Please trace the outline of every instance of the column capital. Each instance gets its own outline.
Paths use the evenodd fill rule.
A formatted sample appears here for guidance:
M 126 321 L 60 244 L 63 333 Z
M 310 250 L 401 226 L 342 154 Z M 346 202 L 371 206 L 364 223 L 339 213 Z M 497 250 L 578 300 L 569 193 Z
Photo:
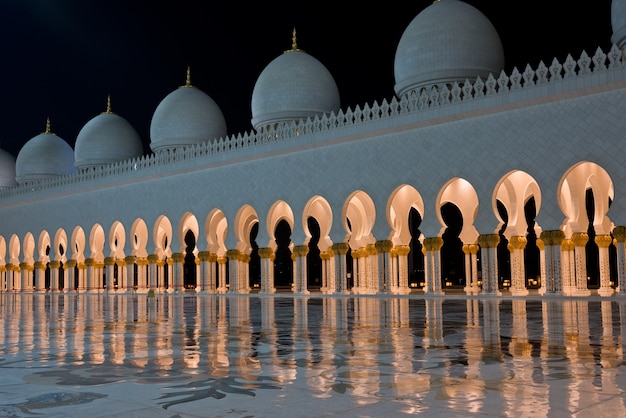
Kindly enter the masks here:
M 293 254 L 298 257 L 303 257 L 307 255 L 309 251 L 309 246 L 307 245 L 297 245 L 299 246 L 294 246 L 293 250 Z
M 571 239 L 575 247 L 584 247 L 587 243 L 589 241 L 589 237 L 587 233 L 583 232 L 572 233 Z
M 597 235 L 594 240 L 596 244 L 597 244 L 599 248 L 607 248 L 612 244 L 613 240 L 611 236 L 607 234 L 605 235 Z
M 239 260 L 240 250 L 236 249 L 230 249 L 232 250 L 227 250 L 227 254 L 228 259 L 233 260 Z
M 46 268 L 46 263 L 45 263 L 41 261 L 36 261 L 34 264 L 34 268 L 40 270 L 45 270 Z
M 183 253 L 173 253 L 171 257 L 171 259 L 175 262 L 184 262 L 185 256 Z
M 350 247 L 348 243 L 336 243 L 331 246 L 333 252 L 340 255 L 345 255 L 349 251 Z
M 394 247 L 394 249 L 397 252 L 398 256 L 407 256 L 410 252 L 410 246 L 406 245 L 401 245 Z
M 125 257 L 124 260 L 127 265 L 134 264 L 137 259 L 135 256 L 130 255 Z
M 87 267 L 91 267 L 95 266 L 96 262 L 97 261 L 93 258 L 86 258 L 84 262 L 84 263 Z
M 390 252 L 393 247 L 393 242 L 390 240 L 380 240 L 376 241 L 375 246 L 377 250 L 377 252 L 382 253 L 386 253 Z
M 274 252 L 272 248 L 270 247 L 266 247 L 262 248 L 259 248 L 258 251 L 259 257 L 263 259 L 271 259 L 274 254 Z
M 72 259 L 68 259 L 64 264 L 64 269 L 67 269 L 76 267 L 77 263 L 77 261 Z
M 500 236 L 497 234 L 483 234 L 478 237 L 478 245 L 483 248 L 496 248 L 500 242 Z
M 514 236 L 509 240 L 509 244 L 516 250 L 524 249 L 526 247 L 527 243 L 527 238 L 524 236 Z
M 612 233 L 615 239 L 619 242 L 625 242 L 626 240 L 626 226 L 618 226 L 613 229 Z
M 152 254 L 148 255 L 147 259 L 150 264 L 156 264 L 159 260 L 159 256 L 156 254 Z
M 201 261 L 209 261 L 209 260 L 211 253 L 208 251 L 200 251 L 199 253 L 198 251 L 198 256 L 197 258 Z
M 105 266 L 114 265 L 116 261 L 117 260 L 113 257 L 106 257 L 105 256 L 104 261 Z
M 52 268 L 56 269 L 60 268 L 60 262 L 57 260 L 50 260 L 48 264 L 50 268 Z M 21 263 L 20 266 L 21 268 Z

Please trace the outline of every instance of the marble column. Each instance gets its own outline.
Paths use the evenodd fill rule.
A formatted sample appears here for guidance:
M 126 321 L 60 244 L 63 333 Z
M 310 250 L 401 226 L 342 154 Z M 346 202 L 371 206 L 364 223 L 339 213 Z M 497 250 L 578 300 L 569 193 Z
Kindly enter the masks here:
M 126 285 L 125 287 L 127 291 L 133 291 L 135 288 L 135 267 L 136 257 L 131 255 L 132 256 L 126 256 L 124 260 L 126 273 L 125 281 Z
M 392 262 L 390 253 L 393 247 L 393 244 L 391 240 L 380 240 L 375 243 L 377 257 L 376 262 L 377 281 L 376 279 L 377 287 L 377 293 L 392 293 L 392 286 L 397 293 L 397 281 L 393 284 L 392 273 L 393 271 L 392 266 Z
M 107 290 L 111 291 L 115 291 L 115 286 L 114 267 L 117 260 L 113 257 L 105 257 L 104 260 L 105 272 L 106 282 L 106 286 Z
M 586 245 L 589 239 L 587 233 L 579 232 L 573 234 L 571 239 L 574 245 L 575 267 L 575 289 L 573 295 L 576 296 L 589 296 L 591 293 L 588 287 L 587 279 L 586 256 Z
M 347 278 L 346 255 L 350 249 L 349 244 L 345 243 L 336 243 L 332 245 L 332 251 L 334 255 L 335 276 L 336 292 L 342 294 L 348 294 L 350 289 L 347 289 Z
M 75 291 L 76 281 L 75 272 L 75 268 L 77 264 L 76 260 L 71 259 L 64 262 L 64 273 L 65 271 L 64 278 L 65 276 L 64 292 L 68 292 Z
M 151 254 L 147 256 L 148 266 L 148 271 L 147 286 L 149 290 L 155 291 L 159 289 L 159 285 L 158 281 L 159 275 L 159 265 L 158 267 L 159 258 L 157 254 Z
M 563 293 L 562 256 L 561 258 L 562 246 L 565 236 L 564 232 L 560 230 L 547 230 L 540 233 L 540 238 L 537 242 L 540 249 L 542 278 L 541 279 L 541 286 L 539 290 L 539 294 L 554 294 L 559 295 Z
M 34 266 L 29 263 L 23 262 L 19 264 L 20 268 L 20 292 L 33 292 L 33 276 Z
M 294 293 L 299 294 L 309 294 L 307 283 L 307 256 L 309 249 L 308 245 L 301 245 L 299 246 L 294 246 L 292 254 L 294 261 Z
M 441 253 L 440 251 L 443 245 L 443 239 L 440 237 L 432 237 L 430 238 L 425 238 L 423 247 L 425 252 L 425 259 L 426 285 L 424 289 L 424 293 L 443 294 L 441 279 Z
M 502 295 L 498 287 L 498 275 L 497 252 L 497 248 L 500 241 L 500 236 L 497 234 L 481 234 L 478 239 L 478 243 L 481 249 L 482 286 L 482 293 L 485 294 Z
M 599 251 L 600 284 L 598 291 L 599 296 L 613 296 L 614 291 L 610 283 L 610 273 L 609 250 L 610 245 L 613 243 L 613 238 L 609 234 L 605 235 L 597 235 L 594 242 L 598 245 Z
M 529 293 L 526 287 L 526 283 L 524 259 L 524 250 L 528 241 L 525 236 L 512 236 L 509 242 L 509 249 L 511 257 L 511 269 L 512 277 L 510 291 L 512 296 L 525 296 Z
M 477 255 L 480 247 L 476 244 L 467 244 L 462 246 L 462 250 L 465 256 L 465 270 L 466 284 L 464 290 L 466 294 L 477 294 L 480 292 L 480 288 L 478 284 Z
M 176 293 L 184 291 L 184 263 L 185 255 L 182 253 L 173 253 L 171 258 L 173 262 L 173 278 L 171 275 L 172 281 L 172 291 Z
M 626 248 L 625 244 L 626 238 L 626 226 L 619 226 L 614 228 L 613 235 L 616 241 L 617 245 L 617 264 L 618 280 L 616 292 L 618 296 L 626 296 Z

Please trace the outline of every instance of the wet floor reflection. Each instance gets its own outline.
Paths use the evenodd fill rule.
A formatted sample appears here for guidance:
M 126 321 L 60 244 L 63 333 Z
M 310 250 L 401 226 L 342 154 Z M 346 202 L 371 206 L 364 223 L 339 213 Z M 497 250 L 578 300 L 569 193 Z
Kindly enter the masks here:
M 435 407 L 453 411 L 477 413 L 491 411 L 518 416 L 521 410 L 533 416 L 548 416 L 555 411 L 574 413 L 599 404 L 607 411 L 626 411 L 626 380 L 624 350 L 626 335 L 626 300 L 557 299 L 325 297 L 159 295 L 155 297 L 56 294 L 44 295 L 4 294 L 0 296 L 0 369 L 29 369 L 23 378 L 30 383 L 80 386 L 94 393 L 93 387 L 131 380 L 143 385 L 160 385 L 160 394 L 153 403 L 164 408 L 205 399 L 220 399 L 230 396 L 253 396 L 260 391 L 272 391 L 277 399 L 303 393 L 314 399 L 344 398 L 357 407 L 392 401 L 396 412 L 421 413 Z

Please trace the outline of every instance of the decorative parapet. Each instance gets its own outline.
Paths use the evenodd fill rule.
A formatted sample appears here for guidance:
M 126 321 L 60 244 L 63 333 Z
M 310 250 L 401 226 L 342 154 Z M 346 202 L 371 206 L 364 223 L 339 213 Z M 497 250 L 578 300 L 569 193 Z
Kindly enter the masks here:
M 400 98 L 385 99 L 380 103 L 367 104 L 310 119 L 281 124 L 274 128 L 248 132 L 168 151 L 163 151 L 104 166 L 82 170 L 76 174 L 56 177 L 0 190 L 0 201 L 12 197 L 66 187 L 71 187 L 74 191 L 78 185 L 106 184 L 124 182 L 187 169 L 210 162 L 227 160 L 235 157 L 234 153 L 280 143 L 287 147 L 293 144 L 288 141 L 308 135 L 362 125 L 372 121 L 396 118 L 446 106 L 477 101 L 486 98 L 510 95 L 520 91 L 528 93 L 513 100 L 526 100 L 534 94 L 538 97 L 545 95 L 544 87 L 574 80 L 551 92 L 565 92 L 605 84 L 609 81 L 626 81 L 626 69 L 623 64 L 624 53 L 614 44 L 607 55 L 599 47 L 591 58 L 583 51 L 579 59 L 575 61 L 570 54 L 562 64 L 555 58 L 548 68 L 542 61 L 535 70 L 528 64 L 522 73 L 515 67 L 509 75 L 502 72 L 496 77 L 491 73 L 485 81 L 478 77 L 475 81 L 467 80 L 461 84 L 457 83 L 409 92 Z

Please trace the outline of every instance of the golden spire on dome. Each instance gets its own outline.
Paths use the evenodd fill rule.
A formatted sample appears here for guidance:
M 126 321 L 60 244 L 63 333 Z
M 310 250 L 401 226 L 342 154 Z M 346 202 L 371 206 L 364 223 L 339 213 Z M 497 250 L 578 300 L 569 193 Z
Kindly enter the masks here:
M 51 125 L 49 116 L 46 121 L 46 127 L 44 132 L 42 133 L 47 134 L 52 134 L 51 129 Z
M 111 100 L 110 93 L 107 97 L 107 104 L 106 111 L 102 113 L 106 114 L 110 114 L 114 113 L 112 111 L 111 104 Z
M 184 87 L 193 87 L 193 85 L 191 83 L 190 67 L 188 65 L 186 75 L 186 81 L 184 86 L 181 86 L 181 88 Z
M 292 32 L 292 47 L 290 50 L 286 50 L 285 52 L 289 52 L 302 51 L 298 48 L 297 43 L 296 31 L 295 26 Z

